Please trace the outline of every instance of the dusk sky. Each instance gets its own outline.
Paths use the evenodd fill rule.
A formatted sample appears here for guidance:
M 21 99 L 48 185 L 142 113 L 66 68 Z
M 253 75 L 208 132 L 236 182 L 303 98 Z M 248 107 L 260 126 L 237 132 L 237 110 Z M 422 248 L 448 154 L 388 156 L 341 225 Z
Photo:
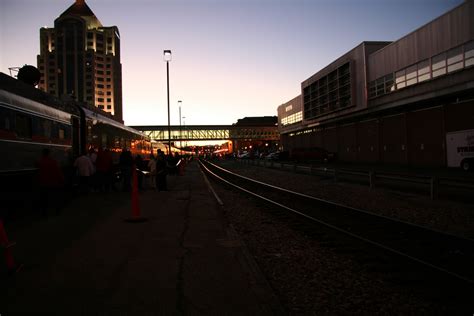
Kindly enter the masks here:
M 300 94 L 300 83 L 363 41 L 392 41 L 400 38 L 460 4 L 461 0 L 167 0 L 85 0 L 104 26 L 117 26 L 120 30 L 122 59 L 124 120 L 127 125 L 167 125 L 166 65 L 163 59 L 163 50 L 172 49 L 172 60 L 170 64 L 170 90 L 171 124 L 179 124 L 178 100 L 182 100 L 182 114 L 186 125 L 231 124 L 246 116 L 277 115 L 277 107 Z M 54 27 L 54 20 L 72 4 L 75 0 L 0 0 L 0 71 L 9 74 L 8 67 L 30 64 L 36 66 L 36 57 L 39 52 L 39 29 L 43 26 Z

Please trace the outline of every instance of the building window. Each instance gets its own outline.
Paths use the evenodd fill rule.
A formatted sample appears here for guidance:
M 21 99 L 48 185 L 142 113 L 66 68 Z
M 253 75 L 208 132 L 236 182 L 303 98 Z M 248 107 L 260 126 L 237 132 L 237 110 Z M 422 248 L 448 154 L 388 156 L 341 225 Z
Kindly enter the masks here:
M 320 115 L 330 111 L 334 111 L 352 105 L 351 80 L 350 63 L 347 62 L 329 74 L 316 80 L 303 89 L 303 102 L 305 118 L 309 119 Z
M 474 64 L 474 41 L 471 41 L 465 45 L 464 50 L 465 67 L 473 66 Z
M 463 55 L 462 46 L 450 50 L 447 54 L 447 63 L 448 67 L 447 68 L 448 72 L 452 72 L 463 68 Z
M 384 84 L 384 77 L 383 77 L 376 80 L 376 93 L 377 95 L 381 95 L 384 94 L 385 89 Z
M 402 70 L 397 72 L 396 72 L 395 76 L 396 80 L 395 78 L 396 85 L 396 89 L 404 88 L 406 86 L 406 82 L 405 69 Z
M 446 74 L 446 53 L 442 53 L 432 58 L 432 76 L 433 78 Z
M 409 86 L 417 83 L 417 65 L 415 65 L 408 67 L 406 70 L 406 85 Z
M 428 59 L 418 63 L 418 82 L 420 82 L 431 79 L 430 78 L 430 63 L 429 59 Z
M 107 98 L 107 102 L 110 103 L 111 102 L 111 98 Z
M 385 93 L 387 93 L 391 92 L 395 90 L 394 77 L 393 73 L 389 74 L 384 77 L 385 81 Z
M 298 111 L 300 112 L 297 112 L 288 116 L 284 117 L 281 119 L 281 123 L 283 126 L 297 123 L 301 121 L 302 121 L 302 111 Z
M 107 105 L 107 109 L 110 110 L 112 108 L 111 105 Z

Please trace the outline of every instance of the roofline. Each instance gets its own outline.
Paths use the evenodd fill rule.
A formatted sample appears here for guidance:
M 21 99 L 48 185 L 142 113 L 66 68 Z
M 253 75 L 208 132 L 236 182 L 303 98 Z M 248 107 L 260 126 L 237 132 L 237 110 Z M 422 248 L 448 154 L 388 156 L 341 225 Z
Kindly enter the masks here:
M 470 0 L 464 0 L 464 2 L 460 4 L 453 8 L 421 26 L 410 32 L 401 37 L 396 40 L 392 41 L 391 43 L 384 47 L 376 51 L 369 55 L 375 55 L 380 53 L 384 50 L 396 44 L 402 40 L 402 39 L 406 38 L 419 31 L 423 28 L 432 23 L 442 18 L 447 15 L 463 6 L 468 4 Z

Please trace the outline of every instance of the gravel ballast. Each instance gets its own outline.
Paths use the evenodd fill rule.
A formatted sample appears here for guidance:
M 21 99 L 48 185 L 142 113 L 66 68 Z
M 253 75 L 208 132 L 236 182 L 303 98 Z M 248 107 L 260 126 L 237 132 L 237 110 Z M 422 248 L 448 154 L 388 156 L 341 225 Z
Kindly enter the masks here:
M 289 314 L 295 315 L 346 314 L 435 314 L 458 313 L 460 308 L 456 302 L 431 298 L 410 289 L 410 286 L 388 281 L 380 271 L 371 271 L 350 254 L 337 251 L 326 244 L 325 240 L 319 240 L 293 228 L 282 220 L 271 215 L 272 207 L 261 203 L 241 193 L 238 193 L 214 181 L 213 186 L 224 203 L 224 210 L 229 221 L 236 229 L 267 279 Z M 433 201 L 408 194 L 378 190 L 370 191 L 367 187 L 323 181 L 319 181 L 317 177 L 258 167 L 244 166 L 227 161 L 222 165 L 233 169 L 246 176 L 276 185 L 322 198 L 395 217 L 467 237 L 472 231 L 472 215 L 467 210 L 469 206 L 450 202 Z

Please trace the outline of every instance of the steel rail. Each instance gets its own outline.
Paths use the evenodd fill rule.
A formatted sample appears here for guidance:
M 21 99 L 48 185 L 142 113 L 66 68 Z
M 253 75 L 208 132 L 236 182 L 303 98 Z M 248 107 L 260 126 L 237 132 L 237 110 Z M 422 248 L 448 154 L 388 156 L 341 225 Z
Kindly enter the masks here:
M 235 188 L 262 200 L 296 214 L 334 230 L 359 240 L 413 261 L 441 272 L 450 275 L 450 276 L 472 285 L 474 284 L 474 280 L 457 273 L 415 257 L 393 248 L 372 240 L 366 238 L 321 220 L 270 199 L 235 184 L 221 177 L 212 171 L 200 160 L 199 161 L 202 167 L 210 174 L 217 179 Z M 311 196 L 272 185 L 253 179 L 232 172 L 221 167 L 206 161 L 206 163 L 226 173 L 266 187 L 314 200 L 327 205 L 335 206 L 344 208 L 348 210 L 360 212 L 376 217 L 384 218 L 384 219 L 408 225 L 425 230 L 444 234 L 448 236 L 452 236 L 454 235 L 447 234 L 421 226 L 380 215 L 328 201 Z M 469 241 L 474 241 L 470 239 L 465 239 Z

